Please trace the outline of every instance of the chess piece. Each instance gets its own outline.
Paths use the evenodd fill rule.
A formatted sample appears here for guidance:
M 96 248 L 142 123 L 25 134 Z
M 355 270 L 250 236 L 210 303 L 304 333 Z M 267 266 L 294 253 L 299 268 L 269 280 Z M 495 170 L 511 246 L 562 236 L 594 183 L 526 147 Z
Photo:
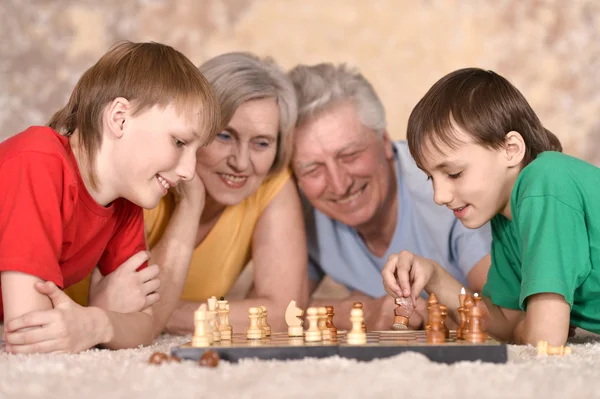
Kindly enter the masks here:
M 442 325 L 442 321 L 441 310 L 439 306 L 434 305 L 429 307 L 429 314 L 430 328 L 426 332 L 427 342 L 435 344 L 445 343 L 445 334 Z
M 549 345 L 549 342 L 544 340 L 539 340 L 537 346 L 537 351 L 538 355 L 568 355 L 572 353 L 571 347 L 567 346 L 558 346 L 554 347 Z
M 474 306 L 478 306 L 482 299 L 482 296 L 478 293 L 476 292 L 473 294 L 473 298 Z
M 469 316 L 470 314 L 471 309 L 473 308 L 474 304 L 473 298 L 469 295 L 467 294 L 465 298 L 463 309 L 464 316 L 465 320 L 464 326 L 462 328 L 461 334 L 463 339 L 466 339 L 466 335 L 469 333 L 470 329 L 470 322 L 471 320 Z
M 350 345 L 362 345 L 366 344 L 366 333 L 363 329 L 364 319 L 364 313 L 362 307 L 356 307 L 351 310 L 350 320 L 352 324 L 351 331 L 347 335 L 347 343 Z
M 457 310 L 458 310 L 460 320 L 459 321 L 459 325 L 456 332 L 456 339 L 458 340 L 462 340 L 463 338 L 463 330 L 465 326 L 466 320 L 466 315 L 464 311 L 464 305 L 466 297 L 466 291 L 464 287 L 462 287 L 459 296 L 459 306 Z
M 312 342 L 321 341 L 322 337 L 322 333 L 318 326 L 318 321 L 319 317 L 318 312 L 318 308 L 312 307 L 307 309 L 306 314 L 306 319 L 309 323 L 307 331 L 305 333 L 305 341 Z
M 218 323 L 220 335 L 221 340 L 232 340 L 232 327 L 230 324 L 229 316 L 229 312 L 230 306 L 226 300 L 221 300 L 217 302 L 217 307 Z
M 318 326 L 321 332 L 323 342 L 324 341 L 330 341 L 332 338 L 331 332 L 326 325 L 327 317 L 327 309 L 324 307 L 319 307 L 318 310 Z
M 363 309 L 363 304 L 360 302 L 356 302 L 353 304 L 353 308 L 356 309 Z M 367 331 L 366 323 L 364 321 L 364 316 L 363 317 L 362 326 L 361 324 L 362 331 L 366 333 Z M 364 315 L 364 311 L 363 310 L 363 315 Z
M 266 329 L 264 327 L 264 315 L 263 308 L 262 306 L 258 306 L 257 309 L 258 309 L 258 313 L 257 324 L 259 329 L 261 330 L 262 338 L 266 338 L 267 337 L 266 333 Z
M 286 310 L 285 317 L 286 322 L 288 326 L 288 337 L 303 337 L 304 333 L 303 326 L 303 321 L 300 317 L 304 314 L 303 310 L 297 307 L 296 302 L 297 301 L 291 300 Z
M 394 300 L 397 306 L 394 311 L 394 318 L 392 326 L 392 330 L 404 330 L 408 328 L 409 319 L 413 312 L 413 304 L 410 298 L 399 297 Z
M 334 311 L 334 307 L 332 306 L 326 306 L 327 313 L 326 326 L 330 331 L 332 340 L 335 340 L 337 337 L 337 329 L 333 323 Z
M 214 368 L 215 366 L 216 368 L 219 363 L 220 357 L 218 353 L 216 351 L 210 350 L 206 350 L 202 355 L 199 360 L 198 364 L 202 367 Z
M 259 325 L 260 310 L 256 307 L 249 307 L 249 315 L 250 325 L 246 333 L 247 340 L 259 340 L 263 338 L 264 331 Z
M 449 338 L 449 330 L 445 323 L 446 318 L 448 314 L 446 305 L 437 305 L 439 306 L 442 320 L 442 328 L 444 332 L 445 336 L 445 338 Z
M 468 317 L 469 323 L 468 321 L 469 328 L 467 333 L 463 334 L 464 339 L 468 342 L 473 343 L 482 343 L 486 341 L 488 337 L 487 333 L 482 330 L 481 323 L 481 318 L 483 313 L 480 306 L 472 306 L 470 310 Z
M 163 362 L 167 362 L 169 357 L 166 353 L 160 352 L 154 352 L 149 359 L 149 364 L 153 364 L 158 365 L 162 364 Z
M 207 313 L 210 325 L 213 335 L 213 342 L 220 342 L 221 336 L 219 329 L 218 323 L 216 305 L 217 307 L 217 300 L 215 296 L 213 296 L 207 299 L 208 309 Z
M 192 340 L 192 347 L 202 347 L 211 345 L 213 341 L 213 334 L 209 330 L 209 324 L 207 312 L 206 308 L 206 304 L 202 304 L 194 313 L 194 321 L 195 327 L 194 334 Z
M 260 307 L 262 310 L 262 328 L 263 328 L 265 332 L 267 337 L 270 337 L 271 335 L 271 328 L 267 320 L 267 308 L 264 306 L 260 306 Z
M 438 301 L 437 297 L 435 293 L 431 293 L 428 299 L 428 311 L 431 312 L 431 310 L 434 306 L 438 305 Z M 425 326 L 425 330 L 427 330 L 430 328 L 431 324 L 430 320 L 428 318 L 428 321 Z

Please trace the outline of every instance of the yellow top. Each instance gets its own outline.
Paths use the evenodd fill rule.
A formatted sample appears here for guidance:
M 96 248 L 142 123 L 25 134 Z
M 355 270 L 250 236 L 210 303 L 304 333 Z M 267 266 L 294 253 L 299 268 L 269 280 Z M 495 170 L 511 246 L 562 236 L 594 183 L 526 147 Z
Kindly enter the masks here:
M 253 232 L 262 212 L 280 191 L 291 175 L 290 170 L 285 170 L 264 182 L 255 193 L 240 203 L 226 208 L 210 231 L 193 253 L 188 274 L 181 299 L 192 301 L 202 301 L 212 296 L 225 296 L 251 258 Z M 156 208 L 145 212 L 145 218 L 148 243 L 150 249 L 159 241 L 167 226 L 173 210 L 174 200 L 171 195 L 162 199 Z
M 225 296 L 251 258 L 252 241 L 254 229 L 262 212 L 279 192 L 291 176 L 291 172 L 287 169 L 266 180 L 255 193 L 240 203 L 226 208 L 210 231 L 193 253 L 188 274 L 181 299 L 192 301 L 203 301 L 212 296 Z M 172 194 L 167 194 L 155 209 L 145 211 L 145 223 L 149 248 L 153 247 L 160 239 L 166 229 L 174 208 L 174 199 Z M 89 278 L 65 290 L 77 303 L 87 305 Z

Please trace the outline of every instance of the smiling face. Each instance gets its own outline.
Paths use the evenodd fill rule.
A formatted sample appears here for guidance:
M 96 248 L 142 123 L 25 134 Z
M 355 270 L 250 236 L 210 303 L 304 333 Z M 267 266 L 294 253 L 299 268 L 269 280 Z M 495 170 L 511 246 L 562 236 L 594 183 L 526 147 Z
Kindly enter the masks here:
M 313 206 L 328 216 L 352 227 L 358 228 L 369 223 L 394 194 L 390 188 L 393 175 L 391 163 L 393 158 L 392 146 L 386 134 L 381 138 L 373 131 L 367 128 L 360 122 L 354 104 L 345 103 L 334 106 L 304 123 L 295 130 L 293 168 L 300 187 Z
M 129 115 L 127 111 L 114 113 L 112 123 L 119 139 L 115 141 L 112 159 L 116 174 L 111 181 L 119 197 L 123 197 L 144 208 L 149 209 L 156 207 L 169 188 L 174 186 L 182 180 L 189 180 L 193 179 L 196 162 L 196 152 L 204 140 L 198 133 L 199 115 L 184 115 L 179 113 L 170 105 L 164 108 L 155 106 L 135 116 Z
M 209 146 L 200 148 L 198 152 L 198 161 L 196 170 L 205 185 L 207 193 L 218 203 L 222 205 L 233 205 L 239 203 L 254 193 L 260 186 L 268 175 L 276 156 L 278 142 L 279 120 L 279 108 L 274 98 L 268 98 L 247 101 L 238 107 L 225 130 L 218 134 L 216 138 Z
M 454 211 L 455 216 L 468 228 L 479 228 L 500 212 L 511 220 L 510 205 L 510 199 L 512 188 L 520 169 L 519 165 L 522 158 L 522 146 L 518 143 L 517 149 L 509 136 L 516 132 L 509 133 L 506 148 L 489 149 L 477 143 L 467 134 L 458 128 L 453 128 L 456 130 L 454 140 L 455 148 L 442 143 L 437 143 L 437 148 L 429 141 L 425 142 L 423 154 L 423 162 L 421 166 L 432 182 L 434 193 L 434 201 L 441 206 L 446 206 Z

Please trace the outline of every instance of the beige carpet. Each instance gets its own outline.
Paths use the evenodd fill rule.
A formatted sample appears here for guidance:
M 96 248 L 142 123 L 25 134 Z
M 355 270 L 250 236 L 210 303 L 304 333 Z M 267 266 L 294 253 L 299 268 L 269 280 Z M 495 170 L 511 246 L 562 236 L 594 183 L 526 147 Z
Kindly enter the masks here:
M 118 351 L 92 350 L 76 355 L 41 355 L 15 356 L 0 352 L 0 398 L 73 398 L 82 399 L 105 398 L 236 398 L 366 398 L 401 397 L 442 399 L 451 398 L 583 398 L 600 397 L 600 342 L 596 338 L 576 337 L 573 344 L 573 354 L 566 357 L 537 357 L 534 347 L 509 346 L 509 363 L 503 365 L 472 363 L 460 363 L 452 365 L 433 363 L 421 355 L 410 353 L 366 363 L 339 358 L 309 359 L 298 361 L 269 361 L 247 360 L 235 365 L 222 361 L 216 369 L 201 368 L 191 361 L 155 366 L 146 362 L 153 351 L 168 351 L 171 346 L 180 344 L 190 339 L 185 337 L 163 336 L 152 347 Z

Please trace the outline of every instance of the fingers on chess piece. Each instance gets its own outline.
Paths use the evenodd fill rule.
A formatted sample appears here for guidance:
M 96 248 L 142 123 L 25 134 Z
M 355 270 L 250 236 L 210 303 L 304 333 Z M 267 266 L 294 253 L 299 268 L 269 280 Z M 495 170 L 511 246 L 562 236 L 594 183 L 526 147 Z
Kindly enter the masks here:
M 354 303 L 353 304 L 353 309 L 358 309 L 363 310 L 363 314 L 364 316 L 363 304 L 360 302 L 356 302 Z M 361 325 L 362 331 L 366 333 L 367 331 L 366 323 L 364 321 L 364 317 Z
M 322 340 L 322 332 L 318 324 L 319 317 L 319 313 L 318 308 L 314 307 L 309 307 L 306 312 L 306 319 L 309 323 L 308 328 L 304 334 L 305 340 L 307 342 L 314 342 Z
M 392 326 L 392 330 L 403 330 L 408 329 L 408 325 L 409 319 L 412 314 L 414 310 L 413 304 L 410 298 L 399 297 L 395 299 L 395 303 L 397 306 L 394 311 L 394 318 Z
M 362 345 L 366 344 L 367 340 L 367 335 L 363 328 L 364 322 L 364 313 L 362 307 L 354 307 L 351 311 L 350 318 L 351 324 L 352 322 L 352 327 L 350 331 L 347 335 L 347 343 L 350 345 Z
M 303 316 L 304 312 L 301 308 L 298 307 L 295 300 L 291 300 L 286 310 L 285 315 L 285 319 L 288 326 L 288 337 L 304 337 L 303 320 L 299 317 Z
M 198 364 L 202 367 L 204 367 L 213 368 L 218 366 L 220 359 L 220 358 L 219 354 L 215 351 L 211 350 L 208 350 L 203 353 L 198 362 Z
M 568 355 L 572 353 L 571 347 L 562 345 L 560 346 L 553 346 L 549 345 L 549 342 L 544 340 L 539 340 L 537 346 L 537 353 L 539 356 L 552 355 L 557 355 L 561 356 Z
M 173 362 L 177 363 L 181 362 L 181 359 L 175 356 L 170 356 L 165 353 L 161 352 L 154 352 L 150 357 L 148 363 L 150 364 L 159 365 L 165 363 L 169 363 Z

